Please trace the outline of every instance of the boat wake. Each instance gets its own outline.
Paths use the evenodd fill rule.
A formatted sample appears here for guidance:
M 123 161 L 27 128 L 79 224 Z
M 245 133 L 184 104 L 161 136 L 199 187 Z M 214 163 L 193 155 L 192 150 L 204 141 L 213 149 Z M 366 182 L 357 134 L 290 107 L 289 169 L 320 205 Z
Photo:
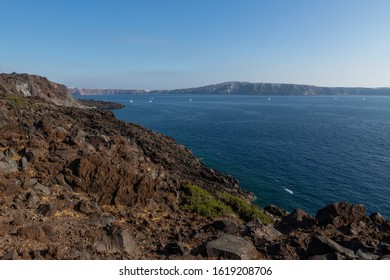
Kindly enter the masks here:
M 291 190 L 287 188 L 284 188 L 285 191 L 292 195 L 295 193 Z

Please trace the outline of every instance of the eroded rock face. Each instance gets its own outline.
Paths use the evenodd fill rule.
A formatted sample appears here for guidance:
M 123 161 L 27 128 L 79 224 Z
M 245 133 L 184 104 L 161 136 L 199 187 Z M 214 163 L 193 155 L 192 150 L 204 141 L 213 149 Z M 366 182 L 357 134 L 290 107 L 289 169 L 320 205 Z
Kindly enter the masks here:
M 66 86 L 49 81 L 45 78 L 40 76 L 35 75 L 19 74 L 0 74 L 0 94 L 7 95 L 18 95 L 24 97 L 40 97 L 44 99 L 49 102 L 53 102 L 55 104 L 65 106 L 80 106 L 80 104 L 75 100 L 72 97 L 68 92 Z

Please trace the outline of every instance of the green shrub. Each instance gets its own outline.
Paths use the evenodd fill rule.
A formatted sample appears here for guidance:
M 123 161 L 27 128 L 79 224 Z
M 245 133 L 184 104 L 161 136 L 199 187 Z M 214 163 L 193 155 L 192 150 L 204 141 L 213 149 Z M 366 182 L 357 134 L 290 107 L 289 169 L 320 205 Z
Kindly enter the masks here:
M 184 194 L 182 197 L 182 207 L 185 211 L 198 213 L 199 214 L 210 218 L 214 218 L 228 215 L 233 213 L 231 208 L 215 198 L 215 197 L 205 190 L 196 185 L 186 185 L 184 188 Z
M 23 106 L 27 105 L 27 103 L 25 99 L 19 96 L 15 95 L 7 95 L 5 99 L 13 103 L 13 104 Z
M 231 207 L 236 214 L 243 220 L 247 222 L 258 219 L 263 223 L 272 223 L 271 218 L 266 215 L 262 210 L 254 205 L 247 202 L 243 199 L 234 195 L 224 192 L 218 192 L 217 197 L 227 205 Z

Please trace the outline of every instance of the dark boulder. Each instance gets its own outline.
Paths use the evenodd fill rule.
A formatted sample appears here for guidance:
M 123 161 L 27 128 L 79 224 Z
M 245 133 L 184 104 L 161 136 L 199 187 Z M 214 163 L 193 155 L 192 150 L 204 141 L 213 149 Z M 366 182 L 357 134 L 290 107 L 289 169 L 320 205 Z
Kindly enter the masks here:
M 16 260 L 18 256 L 18 254 L 16 250 L 15 249 L 11 249 L 13 250 L 8 251 L 5 255 L 0 258 L 0 260 Z
M 354 205 L 344 202 L 340 202 L 338 203 L 330 204 L 324 208 L 319 210 L 316 215 L 317 220 L 320 225 L 325 226 L 329 224 L 339 227 L 349 225 L 354 222 L 358 222 L 366 219 L 366 213 L 365 206 L 360 204 Z
M 311 228 L 315 223 L 315 219 L 312 216 L 300 209 L 296 209 L 288 215 L 283 218 L 279 223 L 277 228 L 283 231 L 289 231 L 300 228 L 305 229 Z
M 337 253 L 342 255 L 347 259 L 355 259 L 357 258 L 354 252 L 351 250 L 342 246 L 336 242 L 329 238 L 319 235 L 315 235 L 312 239 L 309 250 L 312 255 L 321 255 L 333 253 Z
M 259 254 L 256 249 L 252 242 L 240 237 L 235 236 L 227 234 L 224 234 L 219 238 L 209 242 L 206 245 L 208 257 L 211 258 L 216 258 L 238 260 L 246 260 L 257 259 L 259 258 Z
M 113 253 L 122 252 L 127 253 L 128 258 L 134 259 L 140 256 L 140 252 L 137 244 L 133 237 L 132 237 L 128 231 L 121 228 L 118 228 L 113 231 L 111 235 L 107 234 L 103 234 L 99 240 L 95 242 L 94 247 L 98 252 L 103 253 L 109 254 Z
M 240 229 L 237 223 L 234 222 L 229 220 L 215 220 L 213 223 L 214 230 L 215 229 L 221 231 L 228 234 L 236 234 L 240 232 Z
M 274 205 L 269 205 L 265 207 L 264 210 L 273 215 L 277 217 L 284 217 L 288 215 L 288 211 L 285 210 Z
M 42 215 L 46 217 L 52 216 L 56 211 L 57 210 L 57 206 L 54 204 L 40 204 L 37 209 L 37 212 Z
M 80 200 L 75 206 L 74 209 L 77 211 L 87 215 L 90 216 L 94 214 L 100 214 L 101 212 L 101 208 L 97 205 L 96 201 L 95 203 L 88 201 L 84 200 Z
M 164 251 L 169 255 L 181 255 L 183 256 L 186 252 L 186 251 L 182 243 L 180 242 L 172 242 L 174 243 L 169 243 L 165 246 Z
M 386 221 L 385 219 L 380 213 L 376 212 L 372 214 L 369 217 L 370 219 L 374 224 L 379 226 L 384 224 Z
M 272 259 L 287 260 L 295 260 L 299 259 L 299 257 L 295 249 L 295 248 L 288 244 L 280 243 L 273 243 L 273 244 L 266 248 L 266 251 L 267 255 L 271 256 Z

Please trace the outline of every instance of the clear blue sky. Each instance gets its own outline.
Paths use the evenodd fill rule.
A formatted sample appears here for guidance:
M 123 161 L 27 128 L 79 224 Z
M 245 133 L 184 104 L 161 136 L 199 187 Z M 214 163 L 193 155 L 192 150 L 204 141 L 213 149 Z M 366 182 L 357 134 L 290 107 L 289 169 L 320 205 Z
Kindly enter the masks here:
M 22 72 L 39 74 L 68 86 L 94 88 L 122 88 L 167 89 L 200 86 L 227 81 L 271 82 L 298 83 L 328 86 L 366 86 L 371 87 L 390 86 L 390 1 L 384 0 L 239 0 L 235 1 L 223 0 L 168 0 L 110 1 L 64 0 L 34 1 L 0 0 L 0 72 Z

